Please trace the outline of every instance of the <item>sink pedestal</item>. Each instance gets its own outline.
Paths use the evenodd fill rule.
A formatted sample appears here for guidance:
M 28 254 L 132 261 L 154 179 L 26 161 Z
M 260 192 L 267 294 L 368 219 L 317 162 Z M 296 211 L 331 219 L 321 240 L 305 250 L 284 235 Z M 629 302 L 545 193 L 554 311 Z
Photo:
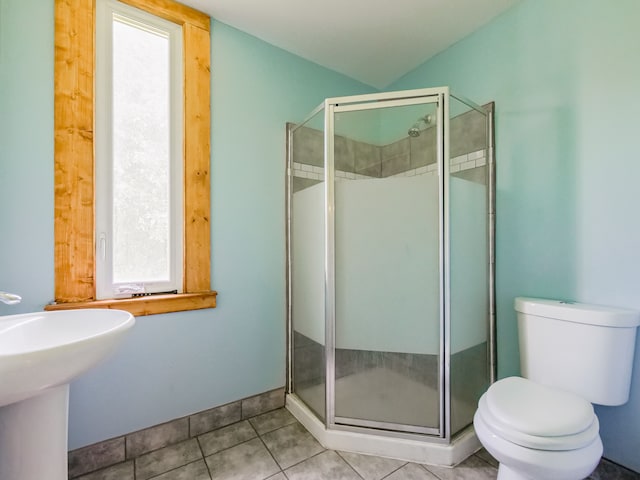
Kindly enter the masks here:
M 136 322 L 129 312 L 113 309 L 79 309 L 19 314 L 0 317 L 0 480 L 67 480 L 68 410 L 69 383 L 108 357 Z
M 69 384 L 48 389 L 38 395 L 0 408 L 0 480 L 67 480 L 68 397 Z

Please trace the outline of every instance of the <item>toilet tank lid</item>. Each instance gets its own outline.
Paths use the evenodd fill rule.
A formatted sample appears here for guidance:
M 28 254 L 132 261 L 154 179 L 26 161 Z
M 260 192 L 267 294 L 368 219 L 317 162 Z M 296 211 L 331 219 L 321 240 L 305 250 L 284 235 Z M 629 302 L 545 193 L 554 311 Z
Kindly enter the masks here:
M 607 327 L 636 327 L 640 325 L 640 312 L 633 310 L 606 306 L 586 304 L 567 301 L 522 297 L 516 297 L 515 302 L 515 310 L 520 313 L 568 321 L 578 323 L 595 325 Z

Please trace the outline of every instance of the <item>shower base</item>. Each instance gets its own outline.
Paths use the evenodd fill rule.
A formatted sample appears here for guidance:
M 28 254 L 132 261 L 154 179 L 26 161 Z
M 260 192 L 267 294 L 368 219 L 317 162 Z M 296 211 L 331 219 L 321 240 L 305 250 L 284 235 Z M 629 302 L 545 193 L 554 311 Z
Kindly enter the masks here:
M 455 466 L 480 449 L 481 445 L 472 427 L 467 428 L 448 444 L 439 442 L 435 439 L 426 438 L 422 440 L 391 436 L 386 434 L 359 433 L 340 428 L 334 429 L 328 429 L 302 401 L 296 395 L 290 394 L 286 396 L 286 407 L 294 416 L 325 448 L 350 452 L 380 456 L 418 463 L 443 466 Z

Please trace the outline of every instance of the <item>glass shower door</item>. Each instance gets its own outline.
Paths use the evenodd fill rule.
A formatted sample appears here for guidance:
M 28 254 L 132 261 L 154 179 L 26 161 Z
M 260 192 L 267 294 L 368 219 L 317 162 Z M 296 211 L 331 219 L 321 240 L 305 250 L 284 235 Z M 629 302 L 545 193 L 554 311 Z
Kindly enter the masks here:
M 438 168 L 440 138 L 438 96 L 390 101 L 333 107 L 333 157 L 335 318 L 333 335 L 334 347 L 329 353 L 329 398 L 333 395 L 333 420 L 338 424 L 420 433 L 439 434 L 442 422 L 441 396 L 441 262 L 442 184 Z

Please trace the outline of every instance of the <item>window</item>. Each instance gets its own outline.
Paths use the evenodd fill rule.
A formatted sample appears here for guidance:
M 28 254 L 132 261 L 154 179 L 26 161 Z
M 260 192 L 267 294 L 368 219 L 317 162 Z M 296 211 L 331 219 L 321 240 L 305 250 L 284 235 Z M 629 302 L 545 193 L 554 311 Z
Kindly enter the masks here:
M 182 27 L 113 0 L 98 0 L 96 22 L 96 197 L 96 236 L 98 248 L 96 259 L 96 297 L 102 299 L 171 291 L 182 292 L 182 170 L 183 166 L 182 135 Z
M 194 10 L 167 0 L 101 0 L 95 8 L 93 0 L 56 0 L 55 84 L 55 302 L 46 309 L 103 307 L 127 309 L 136 315 L 215 307 L 216 292 L 210 290 L 209 161 L 210 122 L 209 17 Z M 142 289 L 149 294 L 174 290 L 180 293 L 131 297 Z M 94 65 L 96 50 L 100 60 Z M 145 46 L 145 55 L 137 48 Z M 113 56 L 113 62 L 101 60 Z M 94 80 L 98 91 L 94 97 Z

